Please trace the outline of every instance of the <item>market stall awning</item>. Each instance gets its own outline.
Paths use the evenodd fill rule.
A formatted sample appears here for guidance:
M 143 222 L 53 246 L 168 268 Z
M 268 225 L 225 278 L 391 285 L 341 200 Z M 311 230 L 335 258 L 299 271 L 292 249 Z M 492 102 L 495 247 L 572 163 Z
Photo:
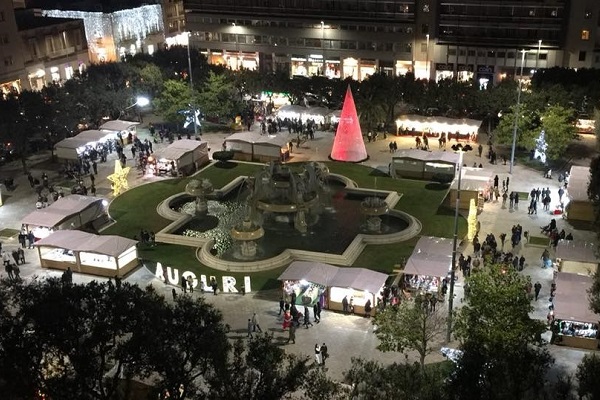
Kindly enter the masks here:
M 280 280 L 304 280 L 325 286 L 332 286 L 332 281 L 339 268 L 328 264 L 315 262 L 294 261 L 289 266 L 278 278 Z
M 99 127 L 100 130 L 111 131 L 119 132 L 128 130 L 133 127 L 140 124 L 139 122 L 128 121 L 122 120 L 114 120 L 106 122 Z
M 598 323 L 600 317 L 589 308 L 588 289 L 593 285 L 593 277 L 575 274 L 558 272 L 555 280 L 556 284 L 556 290 L 554 302 L 554 315 L 556 319 L 568 320 L 570 321 L 588 323 Z
M 443 162 L 450 163 L 456 165 L 458 164 L 460 159 L 460 155 L 456 153 L 452 152 L 440 151 L 426 151 L 419 149 L 409 149 L 405 150 L 402 150 L 394 154 L 393 159 L 406 159 L 417 160 L 427 162 Z
M 404 270 L 404 274 L 440 277 L 446 277 L 452 264 L 453 242 L 451 239 L 436 237 L 424 237 L 420 238 L 406 264 Z
M 82 252 L 87 252 L 106 255 L 116 258 L 130 248 L 136 246 L 137 241 L 118 236 L 106 235 L 97 235 L 75 230 L 64 230 L 54 232 L 54 233 L 46 238 L 40 240 L 35 243 L 36 246 L 41 246 L 52 247 Z
M 388 277 L 386 274 L 362 268 L 338 268 L 338 271 L 333 278 L 333 283 L 331 286 L 346 288 L 347 287 L 364 291 L 377 295 L 386 281 Z
M 567 189 L 570 200 L 581 201 L 590 201 L 588 195 L 587 191 L 589 184 L 591 176 L 589 167 L 572 166 L 570 172 L 569 180 Z
M 89 141 L 82 138 L 74 137 L 69 137 L 71 138 L 66 138 L 62 140 L 55 145 L 55 149 L 56 148 L 75 149 L 86 146 L 89 142 Z
M 156 153 L 156 159 L 177 160 L 186 154 L 195 150 L 201 147 L 207 147 L 207 142 L 189 139 L 182 139 L 174 142 L 162 150 Z
M 79 213 L 94 205 L 101 205 L 103 201 L 102 198 L 87 196 L 73 194 L 60 198 L 49 206 L 45 208 L 33 211 L 22 219 L 22 224 L 51 228 L 56 226 L 70 217 Z
M 598 255 L 598 247 L 592 243 L 570 240 L 571 241 L 561 240 L 557 244 L 555 253 L 556 257 L 564 261 L 572 261 L 596 264 L 600 264 L 600 258 Z
M 79 133 L 75 138 L 83 141 L 90 142 L 97 142 L 102 141 L 111 136 L 115 133 L 105 131 L 95 130 L 87 130 Z
M 481 190 L 488 186 L 493 179 L 493 175 L 491 171 L 481 168 L 477 168 L 463 167 L 462 169 L 461 190 Z M 458 189 L 458 175 L 454 180 L 451 185 L 451 189 L 456 190 Z
M 238 132 L 229 136 L 224 140 L 227 142 L 236 141 L 254 144 L 269 145 L 280 147 L 287 147 L 289 140 L 281 134 L 271 135 L 262 135 L 257 132 L 245 131 L 243 132 Z
M 410 114 L 412 115 L 403 115 L 397 118 L 396 123 L 397 127 L 403 127 L 412 130 L 413 128 L 418 132 L 432 131 L 433 132 L 447 132 L 454 133 L 457 131 L 464 135 L 469 134 L 476 133 L 482 124 L 482 120 L 469 119 L 465 118 L 461 119 L 457 119 L 439 116 L 432 117 Z

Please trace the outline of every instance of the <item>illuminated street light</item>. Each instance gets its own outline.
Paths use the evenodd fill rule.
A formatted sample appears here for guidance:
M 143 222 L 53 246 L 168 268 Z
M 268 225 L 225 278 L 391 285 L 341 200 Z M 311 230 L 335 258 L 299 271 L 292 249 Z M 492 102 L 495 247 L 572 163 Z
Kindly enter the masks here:
M 193 96 L 193 81 L 192 68 L 190 52 L 191 40 L 192 33 L 188 31 L 187 57 L 188 55 L 188 65 L 190 81 L 190 95 Z M 194 116 L 193 120 L 194 128 L 194 133 L 196 137 L 198 134 L 198 126 L 196 117 L 196 113 L 197 113 L 196 109 L 192 104 L 192 115 Z
M 450 284 L 448 302 L 447 332 L 446 339 L 447 343 L 451 342 L 451 338 L 453 327 L 453 304 L 454 296 L 455 274 L 455 267 L 457 260 L 458 234 L 458 228 L 459 212 L 461 196 L 461 181 L 462 175 L 463 153 L 464 155 L 462 148 L 457 152 L 459 153 L 458 182 L 455 209 L 454 224 L 453 245 L 452 260 L 449 273 L 450 273 Z
M 509 169 L 509 173 L 512 174 L 513 170 L 515 154 L 516 142 L 518 125 L 518 121 L 520 110 L 520 102 L 522 89 L 523 71 L 525 56 L 527 50 L 522 50 L 521 66 L 520 71 L 520 75 L 518 87 L 518 93 L 515 114 L 515 118 L 513 130 L 513 138 L 512 143 L 510 164 Z
M 150 104 L 150 100 L 146 97 L 142 96 L 138 96 L 135 102 L 121 111 L 118 119 L 119 119 L 124 115 L 127 110 L 136 106 L 143 107 L 147 106 Z

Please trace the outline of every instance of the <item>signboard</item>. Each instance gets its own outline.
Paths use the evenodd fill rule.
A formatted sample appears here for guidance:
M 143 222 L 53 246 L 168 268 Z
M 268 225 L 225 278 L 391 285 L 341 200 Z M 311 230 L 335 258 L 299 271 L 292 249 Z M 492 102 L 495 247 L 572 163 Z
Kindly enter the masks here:
M 156 278 L 168 284 L 176 286 L 181 286 L 181 278 L 192 277 L 192 286 L 194 289 L 198 288 L 206 292 L 214 292 L 209 282 L 214 281 L 218 282 L 218 278 L 215 276 L 208 276 L 203 274 L 198 277 L 193 271 L 184 271 L 180 273 L 179 269 L 170 267 L 169 266 L 163 267 L 159 261 L 156 266 L 155 274 Z M 220 291 L 224 293 L 239 293 L 241 288 L 233 276 L 224 275 L 220 277 L 221 279 L 221 284 Z M 251 281 L 250 276 L 244 276 L 244 286 L 245 293 L 251 292 Z

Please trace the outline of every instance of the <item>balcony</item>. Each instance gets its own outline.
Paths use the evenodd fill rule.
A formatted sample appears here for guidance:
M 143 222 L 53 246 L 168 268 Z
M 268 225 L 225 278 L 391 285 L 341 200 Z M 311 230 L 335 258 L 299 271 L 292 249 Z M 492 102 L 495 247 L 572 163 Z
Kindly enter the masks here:
M 47 53 L 46 57 L 49 59 L 54 59 L 64 57 L 75 53 L 75 48 L 76 47 L 73 46 L 58 50 L 53 51 L 55 52 Z

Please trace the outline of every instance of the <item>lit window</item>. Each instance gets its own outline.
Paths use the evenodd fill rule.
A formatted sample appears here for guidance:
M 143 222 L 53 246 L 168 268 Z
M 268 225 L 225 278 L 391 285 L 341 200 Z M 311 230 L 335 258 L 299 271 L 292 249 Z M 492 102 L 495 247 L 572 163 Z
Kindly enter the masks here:
M 427 13 L 430 12 L 430 8 L 429 4 L 425 4 L 423 7 L 423 12 Z
M 581 39 L 584 40 L 589 40 L 590 34 L 589 30 L 582 30 L 581 33 Z

